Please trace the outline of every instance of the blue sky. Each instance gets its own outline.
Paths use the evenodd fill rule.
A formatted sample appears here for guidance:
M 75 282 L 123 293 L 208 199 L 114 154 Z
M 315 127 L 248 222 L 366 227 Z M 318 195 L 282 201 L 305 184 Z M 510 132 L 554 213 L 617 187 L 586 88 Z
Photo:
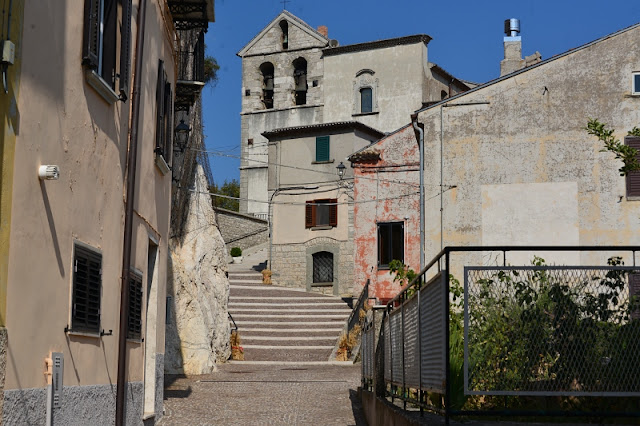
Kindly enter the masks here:
M 503 56 L 503 21 L 509 18 L 518 18 L 521 22 L 523 55 L 529 55 L 538 50 L 545 59 L 634 24 L 640 21 L 640 0 L 513 0 L 455 1 L 397 0 L 393 1 L 365 0 L 289 0 L 286 9 L 314 28 L 324 24 L 329 30 L 329 37 L 337 40 L 343 45 L 415 34 L 429 34 L 433 39 L 428 46 L 429 61 L 436 63 L 458 78 L 480 83 L 499 77 L 499 64 Z M 217 183 L 239 178 L 239 159 L 240 149 L 241 59 L 235 54 L 284 9 L 281 0 L 215 0 L 216 22 L 210 25 L 206 36 L 207 54 L 215 57 L 220 65 L 219 82 L 215 88 L 206 87 L 203 92 L 203 115 L 207 149 L 223 154 L 209 156 L 214 179 Z

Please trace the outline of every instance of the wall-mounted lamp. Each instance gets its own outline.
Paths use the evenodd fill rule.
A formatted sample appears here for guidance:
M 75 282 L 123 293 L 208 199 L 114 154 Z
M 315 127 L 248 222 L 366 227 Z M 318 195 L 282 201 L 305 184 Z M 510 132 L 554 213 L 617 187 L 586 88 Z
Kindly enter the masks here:
M 178 152 L 183 152 L 186 147 L 191 129 L 184 121 L 184 119 L 181 119 L 179 124 L 175 128 L 176 150 Z
M 38 171 L 38 175 L 40 180 L 56 180 L 59 178 L 60 170 L 57 165 L 41 165 Z
M 346 166 L 344 166 L 343 162 L 340 162 L 338 166 L 336 167 L 340 180 L 342 180 L 343 179 L 346 168 Z

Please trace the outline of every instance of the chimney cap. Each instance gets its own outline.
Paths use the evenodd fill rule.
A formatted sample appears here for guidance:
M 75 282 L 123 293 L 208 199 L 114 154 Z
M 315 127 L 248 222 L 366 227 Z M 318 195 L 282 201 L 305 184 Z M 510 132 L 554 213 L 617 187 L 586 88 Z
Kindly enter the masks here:
M 514 37 L 518 36 L 521 30 L 520 25 L 520 20 L 515 18 L 511 18 L 504 21 L 504 31 L 506 36 L 509 37 Z

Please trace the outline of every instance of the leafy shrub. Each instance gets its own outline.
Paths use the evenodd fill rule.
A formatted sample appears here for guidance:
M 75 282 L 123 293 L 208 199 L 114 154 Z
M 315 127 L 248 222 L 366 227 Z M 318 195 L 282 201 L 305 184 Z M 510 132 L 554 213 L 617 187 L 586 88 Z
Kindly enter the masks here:
M 230 251 L 231 256 L 234 257 L 239 257 L 242 255 L 242 251 L 241 248 L 237 247 L 233 247 Z

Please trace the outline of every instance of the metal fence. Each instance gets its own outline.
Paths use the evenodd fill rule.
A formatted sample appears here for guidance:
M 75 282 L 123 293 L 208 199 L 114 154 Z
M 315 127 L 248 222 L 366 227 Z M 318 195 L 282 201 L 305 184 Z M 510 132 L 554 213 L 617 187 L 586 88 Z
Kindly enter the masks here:
M 640 394 L 640 267 L 635 267 L 635 252 L 639 247 L 539 247 L 450 247 L 445 249 L 424 268 L 388 305 L 378 330 L 373 322 L 365 325 L 361 348 L 363 387 L 376 390 L 378 396 L 403 399 L 404 403 L 443 414 L 447 424 L 451 415 L 533 416 L 640 417 L 640 409 L 637 398 Z M 606 253 L 631 252 L 627 260 L 633 266 L 624 266 L 620 257 L 612 257 L 595 266 L 548 266 L 535 256 L 533 266 L 472 266 L 463 264 L 474 258 L 472 252 L 497 252 L 502 252 L 506 263 L 506 252 L 523 251 L 532 253 L 561 251 L 592 252 L 589 258 L 606 257 Z M 452 253 L 458 263 L 455 270 L 464 270 L 464 287 L 450 275 Z M 375 345 L 379 333 L 380 344 Z

